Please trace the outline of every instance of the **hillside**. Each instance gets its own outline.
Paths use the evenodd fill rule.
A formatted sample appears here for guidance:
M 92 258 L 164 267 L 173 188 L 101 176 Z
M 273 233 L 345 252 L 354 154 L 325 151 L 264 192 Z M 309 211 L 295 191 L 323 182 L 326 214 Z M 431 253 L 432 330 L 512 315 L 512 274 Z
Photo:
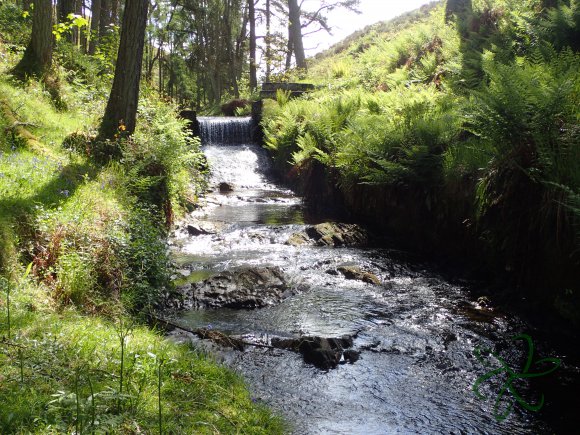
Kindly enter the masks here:
M 6 2 L 0 5 L 0 404 L 0 433 L 208 433 L 212 432 L 281 433 L 281 420 L 252 400 L 242 378 L 186 344 L 179 345 L 147 326 L 147 316 L 161 305 L 163 295 L 173 291 L 166 239 L 169 224 L 195 203 L 206 182 L 199 142 L 187 133 L 185 121 L 177 119 L 176 108 L 150 89 L 142 88 L 137 131 L 128 138 L 121 123 L 114 141 L 99 142 L 94 139 L 110 91 L 111 59 L 104 54 L 88 56 L 63 39 L 54 49 L 54 66 L 49 77 L 17 79 L 12 74 L 30 35 L 30 20 L 18 6 Z M 116 146 L 121 158 L 109 158 L 106 151 Z
M 550 307 L 571 322 L 578 322 L 580 302 L 580 232 L 580 112 L 580 64 L 579 45 L 580 7 L 577 1 L 560 2 L 558 7 L 545 7 L 541 1 L 518 3 L 495 0 L 439 3 L 389 23 L 374 26 L 312 59 L 305 81 L 316 83 L 320 89 L 304 98 L 290 101 L 280 94 L 277 103 L 267 103 L 265 121 L 266 142 L 281 169 L 316 203 L 328 198 L 341 203 L 352 219 L 365 221 L 402 240 L 407 245 L 440 258 L 472 259 L 468 268 L 505 289 L 505 282 L 515 291 L 500 290 L 500 297 L 522 306 Z

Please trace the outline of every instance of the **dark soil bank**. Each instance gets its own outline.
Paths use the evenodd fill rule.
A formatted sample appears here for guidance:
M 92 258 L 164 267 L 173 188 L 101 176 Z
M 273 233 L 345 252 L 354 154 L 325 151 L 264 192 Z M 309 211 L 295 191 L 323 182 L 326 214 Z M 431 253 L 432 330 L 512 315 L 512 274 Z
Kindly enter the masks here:
M 304 197 L 309 208 L 314 211 L 332 212 L 347 220 L 364 224 L 401 247 L 419 253 L 445 267 L 451 268 L 453 273 L 486 283 L 495 300 L 505 306 L 514 306 L 534 317 L 541 316 L 545 326 L 572 331 L 580 328 L 580 268 L 568 245 L 557 240 L 557 228 L 553 229 L 553 236 L 526 233 L 525 213 L 533 202 L 534 192 L 523 191 L 517 203 L 512 205 L 522 217 L 521 233 L 505 238 L 501 246 L 495 244 L 494 235 L 502 232 L 508 212 L 497 209 L 478 222 L 474 218 L 473 191 L 476 187 L 476 180 L 465 180 L 452 191 L 434 187 L 401 185 L 396 187 L 367 184 L 359 184 L 347 189 L 333 170 L 312 159 L 300 168 L 278 168 L 278 175 Z

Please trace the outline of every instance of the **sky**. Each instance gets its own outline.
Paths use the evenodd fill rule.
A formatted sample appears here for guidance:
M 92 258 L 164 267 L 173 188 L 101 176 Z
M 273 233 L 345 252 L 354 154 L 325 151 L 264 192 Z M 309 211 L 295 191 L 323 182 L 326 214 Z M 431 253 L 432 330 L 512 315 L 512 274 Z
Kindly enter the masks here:
M 341 9 L 335 10 L 328 14 L 328 22 L 332 29 L 332 36 L 323 31 L 304 37 L 304 43 L 307 56 L 311 56 L 342 40 L 357 30 L 361 29 L 368 25 L 393 18 L 405 12 L 413 10 L 418 8 L 422 5 L 431 2 L 428 0 L 361 0 L 359 9 L 362 13 L 358 15 L 347 10 Z M 303 7 L 306 10 L 316 10 L 321 2 L 318 0 L 304 0 Z

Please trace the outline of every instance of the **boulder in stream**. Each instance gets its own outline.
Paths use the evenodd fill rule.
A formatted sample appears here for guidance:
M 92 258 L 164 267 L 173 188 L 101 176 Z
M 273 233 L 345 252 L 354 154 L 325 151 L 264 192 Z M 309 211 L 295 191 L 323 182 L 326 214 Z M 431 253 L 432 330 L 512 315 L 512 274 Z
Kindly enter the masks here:
M 295 351 L 302 354 L 305 362 L 323 370 L 328 370 L 337 367 L 343 355 L 344 350 L 352 347 L 353 343 L 352 337 L 346 336 L 339 338 L 328 338 L 313 336 L 304 336 L 304 337 L 293 339 L 272 338 L 271 343 L 273 347 Z
M 204 228 L 199 225 L 188 224 L 186 227 L 187 233 L 191 236 L 214 234 L 214 233 Z
M 293 292 L 280 268 L 276 267 L 247 267 L 238 270 L 222 272 L 200 282 L 191 284 L 189 288 L 184 289 L 187 308 L 217 308 L 252 309 L 276 304 L 285 298 L 293 294 Z
M 380 285 L 381 283 L 380 279 L 377 276 L 370 272 L 362 270 L 359 266 L 338 266 L 337 271 L 341 273 L 346 279 L 353 280 L 357 280 L 376 285 Z
M 231 183 L 225 182 L 220 182 L 218 186 L 220 193 L 228 193 L 234 191 L 234 187 Z
M 341 223 L 327 222 L 307 227 L 303 232 L 293 234 L 285 243 L 292 246 L 298 246 L 306 244 L 313 244 L 319 246 L 328 246 L 332 247 L 345 246 L 363 246 L 368 244 L 369 238 L 368 232 L 358 225 Z

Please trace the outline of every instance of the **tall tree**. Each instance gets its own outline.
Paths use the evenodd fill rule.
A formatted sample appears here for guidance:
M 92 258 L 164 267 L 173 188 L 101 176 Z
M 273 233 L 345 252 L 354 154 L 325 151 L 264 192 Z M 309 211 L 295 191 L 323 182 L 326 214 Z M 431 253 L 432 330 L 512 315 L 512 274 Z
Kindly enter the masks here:
M 107 34 L 108 31 L 111 24 L 111 20 L 112 12 L 111 14 L 112 0 L 101 0 L 100 14 L 99 23 L 99 37 L 102 37 Z
M 250 29 L 249 51 L 250 59 L 249 72 L 250 70 L 250 78 L 249 83 L 250 87 L 250 91 L 254 92 L 257 88 L 257 82 L 256 47 L 256 22 L 255 5 L 254 0 L 248 0 L 249 21 Z
M 89 54 L 94 55 L 97 47 L 99 36 L 100 23 L 101 7 L 101 0 L 92 0 L 91 11 L 91 24 L 90 28 L 91 30 L 89 46 Z
M 67 20 L 68 15 L 75 12 L 75 0 L 58 0 L 58 22 L 66 22 Z
M 135 129 L 138 100 L 145 36 L 145 32 L 149 0 L 126 0 L 125 9 L 122 19 L 120 41 L 112 89 L 101 125 L 99 133 L 99 139 L 113 138 L 121 124 L 130 135 Z
M 330 33 L 331 29 L 327 21 L 326 13 L 338 8 L 345 8 L 355 13 L 361 13 L 357 8 L 361 0 L 341 0 L 337 1 L 327 0 L 320 0 L 318 9 L 314 11 L 309 11 L 302 9 L 302 1 L 299 5 L 298 0 L 288 0 L 288 34 L 287 69 L 290 65 L 291 57 L 293 51 L 295 58 L 297 68 L 307 69 L 303 39 L 305 35 L 324 30 Z M 307 30 L 313 25 L 318 25 L 318 29 L 303 33 L 303 30 Z
M 27 75 L 34 75 L 40 77 L 45 77 L 49 72 L 52 65 L 53 36 L 52 31 L 52 0 L 36 0 L 33 15 L 32 34 L 30 42 L 27 47 L 22 58 L 13 70 L 13 74 L 18 77 L 23 78 Z
M 306 60 L 302 36 L 302 27 L 300 19 L 301 10 L 297 0 L 288 0 L 289 18 L 289 46 L 291 46 L 295 56 L 296 64 L 296 68 L 307 69 Z
M 272 48 L 271 19 L 271 13 L 270 0 L 266 0 L 266 7 L 265 11 L 266 23 L 266 29 L 265 44 L 266 48 L 265 52 L 266 66 L 265 76 L 266 82 L 270 81 L 271 72 L 272 68 Z

